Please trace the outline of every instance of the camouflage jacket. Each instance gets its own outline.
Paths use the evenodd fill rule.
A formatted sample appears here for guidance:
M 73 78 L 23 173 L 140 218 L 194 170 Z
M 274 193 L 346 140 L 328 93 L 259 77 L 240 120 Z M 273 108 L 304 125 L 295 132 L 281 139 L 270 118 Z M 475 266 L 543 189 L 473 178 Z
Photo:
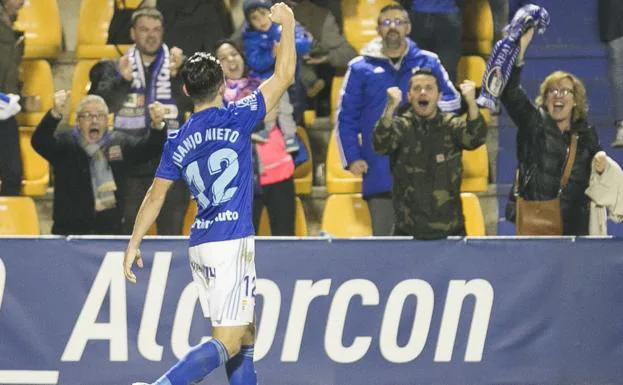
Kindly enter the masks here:
M 464 223 L 460 194 L 462 167 L 462 150 L 473 150 L 485 143 L 488 128 L 481 115 L 475 120 L 466 122 L 466 118 L 439 111 L 434 118 L 423 121 L 417 119 L 408 111 L 394 118 L 390 127 L 385 127 L 380 119 L 374 128 L 372 140 L 374 150 L 380 154 L 389 155 L 391 171 L 394 179 L 392 191 L 393 195 L 393 203 L 396 219 L 396 233 L 411 235 L 420 239 L 436 239 L 464 232 Z

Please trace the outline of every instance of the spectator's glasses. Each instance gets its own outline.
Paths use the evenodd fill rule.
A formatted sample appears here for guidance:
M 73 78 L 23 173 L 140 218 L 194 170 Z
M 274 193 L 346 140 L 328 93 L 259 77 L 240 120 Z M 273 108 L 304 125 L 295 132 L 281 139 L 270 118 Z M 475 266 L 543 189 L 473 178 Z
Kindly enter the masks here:
M 383 27 L 387 27 L 391 26 L 392 23 L 397 27 L 410 24 L 409 20 L 400 19 L 400 18 L 391 19 L 387 18 L 389 19 L 384 19 L 379 21 L 379 25 Z
M 568 95 L 572 95 L 574 94 L 574 90 L 570 88 L 550 88 L 547 90 L 548 94 L 557 97 L 565 97 Z
M 78 118 L 82 120 L 89 121 L 99 121 L 106 120 L 108 116 L 106 115 L 108 114 L 102 113 L 92 114 L 88 112 L 78 114 Z

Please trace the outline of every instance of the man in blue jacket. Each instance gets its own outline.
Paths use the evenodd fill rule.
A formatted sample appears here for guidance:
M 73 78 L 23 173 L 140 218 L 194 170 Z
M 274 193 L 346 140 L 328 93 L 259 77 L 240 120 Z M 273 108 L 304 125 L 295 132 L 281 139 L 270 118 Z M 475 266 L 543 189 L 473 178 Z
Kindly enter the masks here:
M 385 7 L 380 11 L 377 30 L 380 36 L 362 49 L 361 55 L 351 61 L 345 79 L 338 108 L 336 130 L 339 147 L 344 167 L 354 174 L 363 176 L 363 195 L 369 206 L 374 235 L 390 235 L 394 220 L 391 195 L 392 183 L 388 157 L 376 154 L 372 148 L 371 139 L 374 125 L 381 116 L 387 100 L 386 89 L 393 86 L 401 88 L 403 96 L 408 93 L 408 83 L 413 70 L 425 67 L 431 68 L 435 76 L 441 80 L 441 99 L 438 104 L 442 111 L 454 111 L 460 109 L 460 95 L 454 87 L 436 54 L 420 49 L 407 37 L 411 29 L 408 12 L 401 5 L 393 4 Z M 361 144 L 357 137 L 361 134 Z

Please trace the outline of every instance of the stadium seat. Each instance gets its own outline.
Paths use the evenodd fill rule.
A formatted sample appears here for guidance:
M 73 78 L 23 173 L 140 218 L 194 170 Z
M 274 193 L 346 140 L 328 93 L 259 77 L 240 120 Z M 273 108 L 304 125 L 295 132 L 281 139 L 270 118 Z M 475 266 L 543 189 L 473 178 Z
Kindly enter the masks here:
M 21 93 L 23 102 L 28 97 L 38 96 L 40 101 L 40 106 L 37 111 L 25 112 L 23 111 L 17 115 L 18 124 L 22 126 L 37 126 L 47 111 L 52 108 L 53 102 L 54 86 L 52 72 L 50 65 L 46 60 L 38 59 L 40 60 L 26 60 L 22 61 L 21 65 L 23 85 Z
M 303 207 L 301 199 L 299 197 L 295 197 L 295 236 L 307 236 L 308 232 L 305 213 Z M 257 233 L 258 236 L 271 236 L 272 234 L 270 223 L 269 215 L 265 206 L 261 212 L 259 227 Z
M 485 236 L 485 223 L 483 214 L 478 197 L 472 193 L 461 193 L 461 198 L 463 209 L 463 213 L 465 220 L 465 224 L 466 234 L 469 236 Z
M 465 0 L 462 13 L 463 29 L 462 43 L 463 53 L 471 55 L 481 55 L 486 56 L 491 54 L 493 43 L 494 32 L 492 15 L 488 0 Z
M 61 23 L 58 5 L 56 0 L 26 0 L 23 7 L 18 13 L 18 17 L 15 26 L 17 30 L 25 31 L 25 47 L 24 58 L 55 58 L 60 54 L 62 37 L 61 30 Z
M 70 109 L 69 124 L 75 124 L 76 118 L 75 113 L 77 105 L 83 97 L 87 95 L 90 85 L 89 76 L 89 72 L 94 65 L 99 61 L 97 60 L 81 60 L 76 65 L 72 81 L 72 85 L 70 103 Z
M 344 169 L 342 163 L 337 143 L 336 132 L 334 129 L 330 136 L 327 152 L 326 163 L 326 186 L 328 194 L 345 193 L 357 193 L 361 192 L 361 184 L 362 178 L 355 175 Z
M 308 128 L 314 123 L 317 117 L 316 111 L 312 109 L 309 109 L 304 111 L 303 122 L 304 120 L 304 126 Z
M 311 194 L 312 188 L 312 183 L 313 175 L 312 171 L 313 167 L 312 158 L 312 153 L 308 136 L 306 131 L 301 127 L 297 127 L 297 133 L 303 142 L 309 155 L 309 159 L 296 167 L 294 171 L 294 176 L 295 190 L 297 195 L 307 195 Z
M 113 1 L 93 0 L 82 0 L 80 10 L 77 37 L 76 57 L 80 59 L 114 58 L 120 56 L 128 50 L 131 45 L 113 45 L 107 44 L 108 34 L 108 28 L 114 12 Z M 136 8 L 135 0 L 127 0 L 126 2 L 129 8 Z
M 371 220 L 367 204 L 362 198 L 361 194 L 337 194 L 328 196 L 323 213 L 321 226 L 321 230 L 333 236 L 343 237 L 372 236 L 372 229 Z
M 475 84 L 477 88 L 481 86 L 486 67 L 486 62 L 482 57 L 470 55 L 472 56 L 462 56 L 460 59 L 457 70 L 457 80 L 459 84 L 466 80 L 472 80 Z M 490 110 L 482 107 L 480 110 L 487 124 L 490 124 L 491 120 Z
M 462 161 L 463 169 L 462 176 L 461 191 L 470 192 L 483 192 L 487 191 L 488 185 L 489 172 L 487 148 L 485 144 L 472 151 L 463 151 L 462 156 Z
M 332 124 L 336 124 L 336 118 L 337 114 L 338 104 L 340 100 L 340 95 L 343 85 L 344 77 L 339 76 L 335 76 L 332 80 L 330 100 L 330 119 Z
M 347 40 L 358 52 L 371 40 L 378 37 L 377 30 L 377 23 L 379 12 L 383 7 L 395 3 L 391 0 L 341 0 L 343 20 L 343 27 L 344 35 Z
M 49 183 L 49 163 L 35 151 L 31 144 L 31 138 L 34 131 L 34 127 L 20 127 L 19 134 L 20 150 L 23 169 L 22 184 L 22 189 L 21 194 L 29 196 L 41 196 L 46 193 Z
M 28 197 L 0 197 L 0 235 L 40 235 L 40 230 L 38 216 L 33 198 Z

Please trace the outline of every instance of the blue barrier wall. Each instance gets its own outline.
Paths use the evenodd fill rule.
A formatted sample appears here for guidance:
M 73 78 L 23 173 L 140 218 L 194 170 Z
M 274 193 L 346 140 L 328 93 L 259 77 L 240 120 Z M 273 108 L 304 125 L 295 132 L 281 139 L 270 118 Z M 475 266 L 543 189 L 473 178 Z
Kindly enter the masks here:
M 262 384 L 348 385 L 353 384 L 623 384 L 623 334 L 620 324 L 623 319 L 623 265 L 621 240 L 455 240 L 426 242 L 383 240 L 344 241 L 306 240 L 257 241 L 258 341 L 256 347 L 257 368 Z M 125 240 L 69 239 L 0 239 L 0 383 L 18 384 L 114 385 L 154 380 L 190 347 L 211 333 L 201 311 L 187 265 L 185 240 L 145 240 L 142 249 L 146 267 L 137 273 L 138 284 L 127 284 L 121 271 Z M 227 383 L 222 369 L 206 383 L 222 385 Z

